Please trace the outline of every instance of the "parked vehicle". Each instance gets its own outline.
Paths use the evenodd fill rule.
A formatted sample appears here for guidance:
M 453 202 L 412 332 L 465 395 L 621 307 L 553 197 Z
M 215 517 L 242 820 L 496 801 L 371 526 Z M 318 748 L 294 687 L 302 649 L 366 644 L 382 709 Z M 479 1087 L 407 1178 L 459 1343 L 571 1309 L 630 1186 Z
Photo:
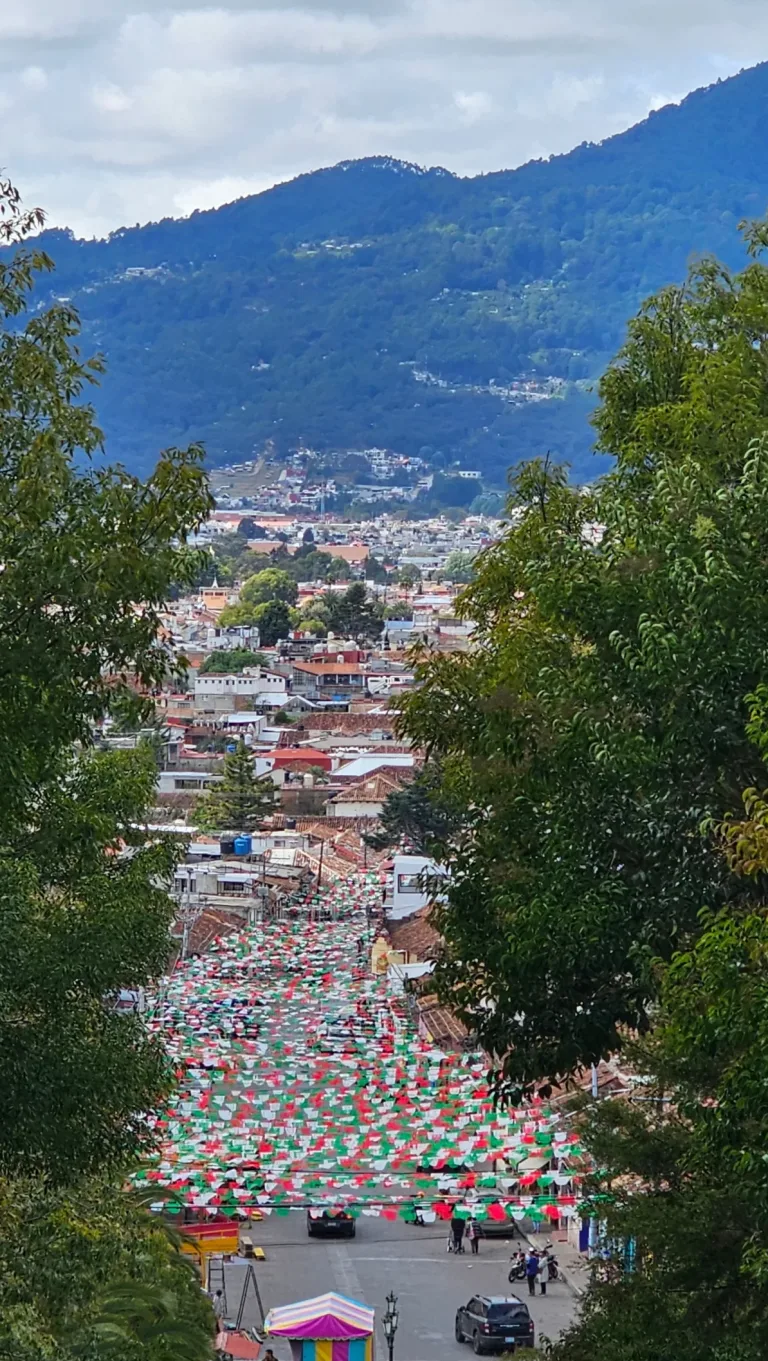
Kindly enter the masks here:
M 517 1232 L 517 1228 L 514 1220 L 510 1219 L 499 1221 L 489 1218 L 478 1221 L 481 1237 L 486 1238 L 501 1238 L 510 1239 L 514 1238 Z
M 510 1261 L 510 1269 L 508 1275 L 508 1281 L 511 1283 L 524 1281 L 526 1277 L 526 1258 L 524 1250 L 518 1250 L 513 1255 Z
M 518 1347 L 533 1348 L 535 1340 L 535 1329 L 527 1305 L 516 1296 L 475 1296 L 462 1308 L 457 1311 L 455 1323 L 455 1335 L 458 1342 L 471 1342 L 475 1355 L 482 1355 L 492 1352 L 514 1352 Z
M 329 1207 L 323 1208 L 318 1207 L 307 1210 L 307 1226 L 308 1236 L 336 1236 L 354 1238 L 356 1233 L 356 1220 L 349 1212 L 341 1208 Z

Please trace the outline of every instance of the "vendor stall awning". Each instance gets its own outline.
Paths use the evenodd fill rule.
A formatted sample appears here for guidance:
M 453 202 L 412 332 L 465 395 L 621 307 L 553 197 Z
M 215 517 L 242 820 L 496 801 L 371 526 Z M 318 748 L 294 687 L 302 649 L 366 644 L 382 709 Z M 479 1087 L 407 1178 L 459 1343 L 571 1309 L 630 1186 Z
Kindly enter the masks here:
M 333 1293 L 327 1294 L 291 1305 L 272 1309 L 268 1314 L 265 1327 L 268 1335 L 297 1339 L 301 1338 L 329 1340 L 351 1339 L 370 1336 L 374 1329 L 374 1311 L 357 1302 Z

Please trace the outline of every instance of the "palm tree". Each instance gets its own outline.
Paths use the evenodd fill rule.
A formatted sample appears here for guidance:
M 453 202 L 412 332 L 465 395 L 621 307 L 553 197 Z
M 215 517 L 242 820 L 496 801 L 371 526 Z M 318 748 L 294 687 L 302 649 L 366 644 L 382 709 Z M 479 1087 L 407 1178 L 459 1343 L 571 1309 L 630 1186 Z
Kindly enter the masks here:
M 213 1312 L 208 1330 L 195 1320 L 178 1315 L 179 1297 L 171 1291 L 133 1280 L 128 1280 L 121 1284 L 115 1284 L 97 1302 L 95 1316 L 91 1324 L 91 1334 L 103 1351 L 123 1355 L 127 1346 L 138 1346 L 150 1353 L 167 1352 L 177 1361 L 211 1361 L 214 1350 Z

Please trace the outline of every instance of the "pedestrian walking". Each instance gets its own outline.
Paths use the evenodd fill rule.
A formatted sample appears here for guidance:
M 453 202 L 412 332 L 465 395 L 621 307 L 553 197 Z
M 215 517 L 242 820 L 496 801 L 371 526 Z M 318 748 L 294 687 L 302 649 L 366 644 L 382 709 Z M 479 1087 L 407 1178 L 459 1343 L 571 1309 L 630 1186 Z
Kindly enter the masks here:
M 454 1252 L 459 1253 L 464 1253 L 463 1241 L 465 1230 L 465 1220 L 455 1215 L 451 1220 L 451 1228 L 454 1244 Z
M 466 1235 L 470 1243 L 472 1255 L 478 1255 L 479 1251 L 479 1245 L 480 1233 L 479 1226 L 475 1219 L 471 1218 L 467 1224 Z
M 535 1288 L 536 1282 L 539 1272 L 539 1259 L 537 1251 L 532 1248 L 526 1259 L 526 1277 L 528 1284 L 529 1295 L 535 1295 Z

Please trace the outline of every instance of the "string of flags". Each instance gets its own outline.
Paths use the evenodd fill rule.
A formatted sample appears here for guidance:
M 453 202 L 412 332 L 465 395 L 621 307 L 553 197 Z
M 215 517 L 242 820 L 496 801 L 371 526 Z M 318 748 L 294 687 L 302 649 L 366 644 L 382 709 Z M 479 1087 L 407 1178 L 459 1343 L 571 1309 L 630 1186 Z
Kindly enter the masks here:
M 496 1109 L 488 1090 L 486 1062 L 481 1054 L 445 1053 L 416 1033 L 403 999 L 383 977 L 370 974 L 366 925 L 381 904 L 378 875 L 353 875 L 320 894 L 287 921 L 268 921 L 218 940 L 204 956 L 185 961 L 159 989 L 149 1026 L 163 1041 L 176 1069 L 177 1089 L 169 1106 L 153 1118 L 159 1147 L 153 1162 L 135 1174 L 135 1181 L 169 1188 L 174 1198 L 163 1209 L 191 1207 L 212 1217 L 281 1214 L 316 1203 L 346 1208 L 354 1214 L 409 1219 L 417 1202 L 429 1218 L 561 1219 L 577 1213 L 579 1173 L 571 1164 L 583 1151 L 558 1114 L 540 1103 L 518 1110 Z

